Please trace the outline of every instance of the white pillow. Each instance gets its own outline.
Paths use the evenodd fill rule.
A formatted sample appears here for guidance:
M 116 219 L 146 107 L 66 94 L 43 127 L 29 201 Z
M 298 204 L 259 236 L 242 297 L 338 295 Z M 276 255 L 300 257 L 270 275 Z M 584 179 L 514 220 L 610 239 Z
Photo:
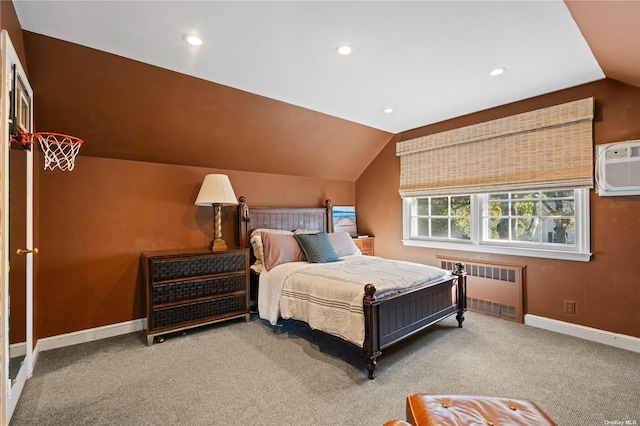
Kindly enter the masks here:
M 362 254 L 360 250 L 356 245 L 348 232 L 338 232 L 336 233 L 328 233 L 329 240 L 337 254 L 340 257 L 351 255 L 358 255 Z

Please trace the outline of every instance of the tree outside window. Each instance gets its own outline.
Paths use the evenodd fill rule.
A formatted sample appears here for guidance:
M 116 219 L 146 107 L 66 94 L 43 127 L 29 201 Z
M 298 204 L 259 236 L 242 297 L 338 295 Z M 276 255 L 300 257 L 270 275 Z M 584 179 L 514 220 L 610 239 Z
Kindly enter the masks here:
M 515 193 L 488 194 L 488 211 L 485 215 L 489 222 L 489 240 L 534 242 L 539 243 L 572 244 L 576 241 L 572 237 L 575 233 L 574 191 L 546 191 Z

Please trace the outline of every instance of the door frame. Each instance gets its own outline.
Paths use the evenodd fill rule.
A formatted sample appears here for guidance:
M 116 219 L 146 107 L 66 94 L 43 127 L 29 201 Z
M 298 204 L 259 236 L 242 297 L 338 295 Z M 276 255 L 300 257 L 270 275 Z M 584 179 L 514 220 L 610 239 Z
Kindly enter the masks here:
M 0 93 L 0 159 L 2 166 L 2 173 L 0 177 L 0 198 L 1 202 L 0 213 L 0 257 L 1 261 L 0 314 L 0 322 L 3 328 L 0 338 L 1 349 L 0 388 L 0 419 L 9 423 L 25 383 L 32 374 L 34 365 L 33 336 L 33 253 L 26 254 L 26 351 L 23 364 L 13 384 L 8 376 L 9 354 L 9 314 L 8 309 L 9 299 L 7 295 L 9 280 L 9 171 L 9 153 L 11 142 L 8 131 L 10 104 L 8 89 L 14 64 L 16 69 L 16 76 L 19 76 L 30 99 L 30 131 L 33 131 L 33 92 L 18 56 L 6 30 L 2 30 L 1 37 L 2 73 Z M 33 229 L 33 153 L 35 146 L 27 151 L 26 166 L 26 248 L 33 249 L 34 240 Z

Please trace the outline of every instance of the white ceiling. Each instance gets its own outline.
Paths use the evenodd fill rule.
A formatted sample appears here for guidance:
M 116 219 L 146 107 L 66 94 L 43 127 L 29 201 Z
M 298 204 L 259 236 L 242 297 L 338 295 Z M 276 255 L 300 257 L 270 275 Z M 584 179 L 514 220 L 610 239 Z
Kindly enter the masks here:
M 22 29 L 100 50 L 314 110 L 390 132 L 396 133 L 489 108 L 601 79 L 604 75 L 563 1 L 256 1 L 49 1 L 13 0 Z M 200 47 L 188 46 L 182 38 L 186 33 L 195 33 L 205 41 Z M 354 47 L 350 56 L 339 56 L 334 49 L 344 42 Z M 506 73 L 499 77 L 489 77 L 489 70 L 497 66 L 507 67 Z M 395 109 L 391 115 L 382 112 L 387 106 Z

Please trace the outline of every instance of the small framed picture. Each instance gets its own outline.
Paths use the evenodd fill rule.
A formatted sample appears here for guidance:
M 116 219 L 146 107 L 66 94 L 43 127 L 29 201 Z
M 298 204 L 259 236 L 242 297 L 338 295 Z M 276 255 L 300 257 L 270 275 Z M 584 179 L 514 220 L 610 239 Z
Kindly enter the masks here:
M 357 230 L 356 219 L 355 206 L 333 206 L 332 210 L 333 218 L 334 232 L 347 232 L 353 237 L 357 237 Z

